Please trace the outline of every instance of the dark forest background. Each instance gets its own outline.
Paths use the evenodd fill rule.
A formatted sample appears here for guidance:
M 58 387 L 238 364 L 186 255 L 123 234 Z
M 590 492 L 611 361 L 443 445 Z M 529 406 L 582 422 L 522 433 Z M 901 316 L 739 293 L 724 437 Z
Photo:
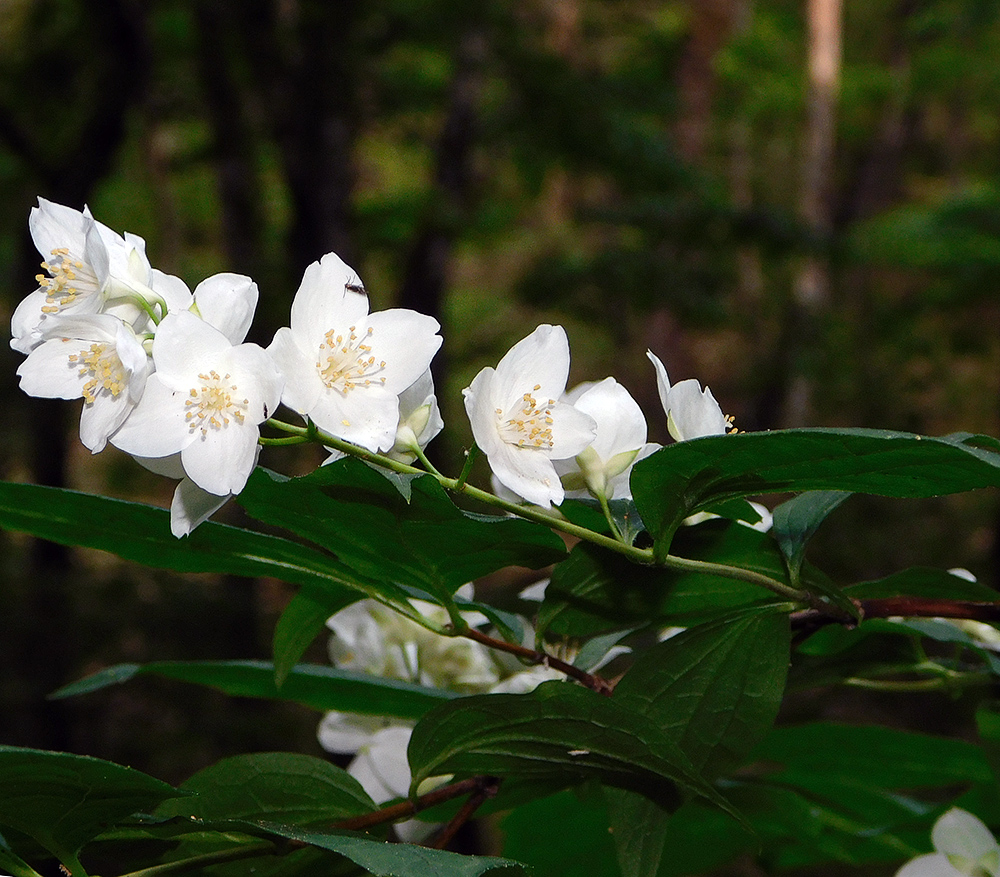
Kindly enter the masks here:
M 988 0 L 563 0 L 1 0 L 0 5 L 0 308 L 6 316 L 35 285 L 38 262 L 25 222 L 37 196 L 92 211 L 108 226 L 142 235 L 153 265 L 194 285 L 217 270 L 249 274 L 260 284 L 261 302 L 251 339 L 266 344 L 283 322 L 305 265 L 334 249 L 360 273 L 376 307 L 406 306 L 437 316 L 446 338 L 435 376 L 447 428 L 434 445 L 439 464 L 456 473 L 469 434 L 459 391 L 541 321 L 566 325 L 575 359 L 570 383 L 615 375 L 648 412 L 652 439 L 667 440 L 646 347 L 662 357 L 673 379 L 699 377 L 744 430 L 834 424 L 939 433 L 1000 431 L 1000 4 Z M 180 658 L 267 658 L 273 622 L 290 593 L 278 582 L 176 576 L 0 533 L 0 743 L 62 749 L 113 759 L 175 782 L 224 755 L 260 749 L 293 749 L 318 754 L 314 715 L 148 679 L 69 702 L 44 700 L 58 686 L 112 663 Z M 995 495 L 903 503 L 856 498 L 839 510 L 815 547 L 848 583 L 914 565 L 962 566 L 995 585 L 1000 541 Z M 167 504 L 172 487 L 112 449 L 93 459 L 76 438 L 77 405 L 29 398 L 17 391 L 17 353 L 0 354 L 0 476 Z M 263 461 L 286 472 L 306 471 L 316 458 L 282 453 Z M 811 707 L 834 716 L 879 705 L 857 700 Z

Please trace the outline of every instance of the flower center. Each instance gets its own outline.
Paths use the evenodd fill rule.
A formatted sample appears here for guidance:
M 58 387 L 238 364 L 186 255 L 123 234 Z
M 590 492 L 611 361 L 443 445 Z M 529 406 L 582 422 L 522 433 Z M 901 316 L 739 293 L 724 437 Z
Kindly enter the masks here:
M 88 350 L 69 355 L 69 362 L 78 367 L 79 377 L 92 376 L 83 386 L 83 397 L 86 403 L 93 403 L 100 392 L 107 390 L 115 398 L 121 393 L 127 382 L 126 371 L 114 347 L 107 343 L 93 343 Z
M 221 376 L 214 369 L 207 374 L 198 374 L 201 385 L 191 388 L 188 398 L 185 402 L 186 413 L 185 418 L 189 423 L 191 433 L 200 429 L 203 436 L 207 434 L 209 428 L 220 429 L 229 425 L 231 417 L 240 424 L 244 423 L 246 409 L 249 404 L 248 399 L 236 400 L 232 394 L 239 389 L 236 385 L 227 383 L 232 377 L 228 374 Z
M 555 445 L 551 427 L 554 422 L 551 411 L 556 402 L 552 398 L 541 404 L 532 394 L 541 388 L 537 383 L 531 392 L 526 392 L 506 413 L 501 409 L 495 409 L 499 422 L 499 430 L 504 441 L 522 448 L 550 449 Z
M 47 278 L 44 274 L 36 274 L 36 279 L 42 289 L 46 289 L 46 304 L 42 308 L 42 313 L 55 313 L 75 301 L 78 295 L 96 292 L 99 288 L 99 284 L 91 266 L 81 260 L 69 258 L 69 250 L 65 248 L 57 248 L 51 251 L 52 259 L 41 262 L 41 267 L 50 274 Z
M 324 342 L 320 346 L 316 366 L 323 381 L 328 387 L 344 394 L 358 386 L 370 386 L 373 382 L 385 384 L 385 377 L 375 378 L 386 366 L 386 361 L 377 361 L 371 353 L 372 347 L 366 343 L 374 333 L 370 326 L 362 337 L 356 334 L 356 327 L 351 326 L 347 338 L 331 329 L 326 333 Z

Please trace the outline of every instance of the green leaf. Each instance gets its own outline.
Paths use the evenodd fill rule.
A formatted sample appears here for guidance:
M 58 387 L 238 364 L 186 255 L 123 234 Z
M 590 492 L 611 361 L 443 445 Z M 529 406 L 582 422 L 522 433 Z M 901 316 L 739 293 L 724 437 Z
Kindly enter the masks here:
M 330 595 L 331 599 L 353 599 L 352 595 L 369 592 L 350 571 L 322 552 L 281 538 L 212 522 L 203 523 L 188 536 L 178 540 L 170 533 L 169 512 L 152 506 L 37 485 L 0 482 L 0 528 L 20 531 L 61 544 L 99 549 L 145 565 L 183 572 L 221 573 L 251 577 L 271 576 L 293 584 L 313 587 Z
M 377 806 L 355 778 L 342 769 L 322 760 L 305 755 L 285 752 L 240 755 L 225 759 L 198 772 L 183 783 L 180 788 L 197 796 L 179 801 L 165 801 L 156 812 L 157 817 L 188 816 L 210 821 L 231 819 L 273 821 L 305 827 L 327 825 L 338 820 L 375 810 Z
M 899 497 L 926 497 L 1000 485 L 1000 456 L 991 440 L 965 435 L 936 438 L 878 430 L 852 429 L 798 429 L 769 432 L 752 432 L 702 438 L 668 445 L 635 465 L 631 477 L 633 499 L 659 551 L 666 551 L 675 530 L 684 518 L 719 501 L 768 493 L 836 490 Z
M 771 728 L 781 703 L 789 659 L 790 629 L 786 607 L 767 606 L 733 613 L 714 622 L 688 629 L 644 651 L 616 686 L 614 700 L 654 721 L 666 738 L 677 745 L 701 776 L 711 779 L 735 768 Z
M 518 807 L 506 815 L 501 824 L 504 837 L 503 854 L 531 866 L 537 874 L 546 877 L 619 877 L 613 840 L 608 831 L 608 812 L 599 792 L 583 785 L 579 790 L 565 791 Z
M 0 827 L 11 828 L 32 838 L 72 870 L 77 869 L 76 855 L 82 846 L 116 821 L 139 811 L 152 810 L 163 801 L 183 794 L 167 784 L 133 769 L 90 757 L 0 745 Z
M 797 583 L 804 556 L 805 545 L 828 515 L 843 503 L 852 494 L 842 491 L 809 491 L 779 505 L 773 511 L 772 532 L 785 556 L 792 582 Z
M 41 875 L 11 851 L 2 845 L 4 840 L 0 837 L 0 867 L 12 877 L 41 877 Z
M 313 640 L 325 629 L 326 621 L 334 614 L 355 601 L 356 594 L 338 595 L 312 589 L 304 589 L 294 596 L 280 616 L 273 635 L 273 652 L 275 668 L 275 683 L 280 688 Z
M 502 873 L 506 877 L 524 877 L 525 871 L 521 864 L 509 859 L 463 855 L 410 844 L 391 844 L 355 836 L 310 832 L 272 823 L 262 823 L 260 827 L 271 833 L 343 855 L 375 877 L 475 877 L 494 872 Z
M 280 689 L 276 686 L 273 663 L 253 661 L 197 661 L 193 662 L 154 662 L 143 665 L 125 664 L 113 666 L 60 689 L 51 696 L 59 698 L 79 695 L 126 682 L 139 675 L 149 674 L 217 688 L 230 695 L 297 702 L 321 711 L 333 710 L 408 719 L 417 719 L 434 706 L 460 696 L 453 692 L 326 666 L 301 664 L 292 669 Z
M 774 729 L 753 754 L 756 758 L 782 765 L 783 769 L 774 777 L 786 782 L 803 782 L 820 777 L 824 782 L 851 778 L 870 787 L 913 789 L 963 783 L 990 783 L 993 775 L 981 750 L 969 742 L 878 726 L 855 726 L 823 722 Z
M 448 773 L 465 773 L 536 778 L 564 778 L 569 784 L 593 777 L 611 785 L 635 789 L 672 809 L 679 805 L 676 784 L 725 808 L 724 799 L 695 772 L 677 746 L 662 733 L 657 723 L 611 698 L 565 682 L 547 682 L 526 695 L 478 695 L 436 708 L 416 724 L 408 751 L 415 786 L 428 777 Z
M 565 561 L 555 567 L 538 618 L 538 630 L 562 635 L 581 636 L 648 625 L 691 625 L 770 597 L 772 593 L 759 586 L 721 576 L 640 566 L 594 546 L 579 543 Z M 680 528 L 675 538 L 675 553 L 688 558 L 739 566 L 787 582 L 787 572 L 780 551 L 770 535 L 727 520 L 712 520 L 693 526 Z M 817 587 L 823 578 L 807 565 L 802 574 L 810 587 Z
M 334 553 L 340 561 L 365 580 L 417 588 L 447 602 L 460 585 L 511 564 L 539 568 L 565 557 L 564 542 L 544 526 L 515 518 L 477 515 L 459 510 L 432 476 L 417 477 L 410 482 L 411 495 L 408 502 L 389 481 L 361 462 L 347 457 L 301 478 L 290 479 L 263 469 L 256 469 L 238 500 L 252 516 L 263 522 L 286 528 Z
M 913 567 L 877 580 L 850 585 L 844 589 L 844 595 L 859 599 L 875 599 L 904 596 L 980 601 L 995 601 L 1000 599 L 1000 592 L 984 584 L 971 581 L 941 569 L 924 567 Z
M 649 799 L 624 789 L 606 788 L 604 794 L 608 802 L 609 830 L 614 840 L 618 864 L 623 877 L 656 877 L 663 855 L 667 830 L 672 814 Z

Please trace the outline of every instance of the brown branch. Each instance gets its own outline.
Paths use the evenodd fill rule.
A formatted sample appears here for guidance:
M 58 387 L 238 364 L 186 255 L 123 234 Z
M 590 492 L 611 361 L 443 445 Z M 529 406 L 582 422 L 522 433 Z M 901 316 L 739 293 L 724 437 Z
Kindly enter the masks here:
M 441 829 L 430 846 L 435 849 L 446 849 L 462 826 L 471 819 L 475 812 L 486 800 L 496 796 L 500 783 L 500 778 L 480 776 L 475 778 L 479 783 L 478 787 L 448 824 Z
M 862 619 L 897 617 L 938 617 L 1000 622 L 1000 602 L 956 600 L 941 598 L 925 598 L 910 596 L 854 600 Z M 797 628 L 814 628 L 842 621 L 815 608 L 791 614 L 792 625 Z
M 473 628 L 468 628 L 461 635 L 488 647 L 509 653 L 537 665 L 541 665 L 553 668 L 580 682 L 585 686 L 605 696 L 611 696 L 614 687 L 609 681 L 598 675 L 590 673 L 546 653 L 491 637 Z
M 364 830 L 378 825 L 411 817 L 417 813 L 432 806 L 469 794 L 474 794 L 490 784 L 500 782 L 492 777 L 477 776 L 442 786 L 412 800 L 408 800 L 365 814 L 340 821 L 333 826 L 338 829 Z

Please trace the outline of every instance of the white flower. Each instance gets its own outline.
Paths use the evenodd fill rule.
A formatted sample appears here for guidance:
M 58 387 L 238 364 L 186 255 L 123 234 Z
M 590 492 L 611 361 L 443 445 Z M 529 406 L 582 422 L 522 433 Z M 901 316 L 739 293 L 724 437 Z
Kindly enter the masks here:
M 220 331 L 235 345 L 243 342 L 250 328 L 259 296 L 258 285 L 247 276 L 221 272 L 199 283 L 194 292 L 191 310 L 206 322 Z
M 151 351 L 156 370 L 147 382 L 141 402 L 111 441 L 125 452 L 142 457 L 166 457 L 179 452 L 184 472 L 199 488 L 217 496 L 240 493 L 256 463 L 260 423 L 267 419 L 279 402 L 282 379 L 264 350 L 255 344 L 232 345 L 224 334 L 187 310 L 164 318 L 157 330 Z
M 386 451 L 394 446 L 399 418 L 399 395 L 421 377 L 440 346 L 439 323 L 432 318 L 407 309 L 395 309 L 369 314 L 368 296 L 357 292 L 357 275 L 333 252 L 307 268 L 291 308 L 290 327 L 279 328 L 268 350 L 285 379 L 282 402 L 333 435 L 373 451 Z
M 560 400 L 564 392 L 569 369 L 569 347 L 564 328 L 542 324 L 530 335 L 513 346 L 494 369 L 485 367 L 464 391 L 465 405 L 476 442 L 486 455 L 493 473 L 499 482 L 519 496 L 542 507 L 563 502 L 564 491 L 552 461 L 576 457 L 595 439 L 596 427 L 593 418 Z
M 31 209 L 29 228 L 34 242 L 44 260 L 41 266 L 45 271 L 36 276 L 40 287 L 24 299 L 15 310 L 11 322 L 12 338 L 11 347 L 26 354 L 39 342 L 42 325 L 48 317 L 58 314 L 90 314 L 110 312 L 130 323 L 135 323 L 144 314 L 135 297 L 140 296 L 152 303 L 159 297 L 149 285 L 154 282 L 154 274 L 145 255 L 145 245 L 142 238 L 127 233 L 123 238 L 95 220 L 88 210 L 79 211 L 39 198 L 39 207 Z
M 84 398 L 80 424 L 81 442 L 94 453 L 101 451 L 109 438 L 122 425 L 141 399 L 149 370 L 147 354 L 131 329 L 119 319 L 109 314 L 83 314 L 75 316 L 54 315 L 46 319 L 38 336 L 38 343 L 18 369 L 21 389 L 32 396 L 67 399 Z
M 668 431 L 675 440 L 683 441 L 706 436 L 726 434 L 731 427 L 731 420 L 727 419 L 708 387 L 703 390 L 696 379 L 688 379 L 671 386 L 663 363 L 648 349 L 647 354 L 656 371 L 658 393 L 667 418 Z
M 563 400 L 592 417 L 596 424 L 596 437 L 592 443 L 571 460 L 557 462 L 555 468 L 560 475 L 567 496 L 584 497 L 591 495 L 608 499 L 630 498 L 629 477 L 633 464 L 658 449 L 659 445 L 646 443 L 647 426 L 643 413 L 628 391 L 613 378 L 609 377 L 598 383 L 583 384 L 564 395 Z
M 934 824 L 931 837 L 936 853 L 919 856 L 906 864 L 896 873 L 896 877 L 960 877 L 967 875 L 974 877 L 1000 877 L 1000 846 L 985 824 L 972 814 L 959 808 L 952 808 L 942 815 Z

